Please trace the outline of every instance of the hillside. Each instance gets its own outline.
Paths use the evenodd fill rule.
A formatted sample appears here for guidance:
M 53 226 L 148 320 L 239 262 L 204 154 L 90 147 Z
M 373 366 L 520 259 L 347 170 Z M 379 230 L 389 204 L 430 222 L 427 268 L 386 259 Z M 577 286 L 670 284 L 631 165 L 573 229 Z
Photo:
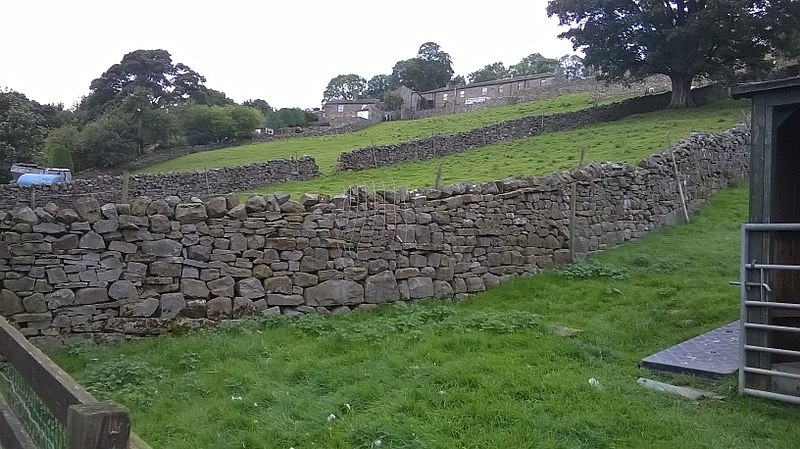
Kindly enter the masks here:
M 438 165 L 442 164 L 441 185 L 469 181 L 477 183 L 514 176 L 539 175 L 575 167 L 579 161 L 581 149 L 586 149 L 585 162 L 600 161 L 616 161 L 634 163 L 666 148 L 668 135 L 672 142 L 685 138 L 692 131 L 723 131 L 741 121 L 749 107 L 749 101 L 725 99 L 705 106 L 687 110 L 666 110 L 633 116 L 614 122 L 590 125 L 577 130 L 549 133 L 534 137 L 488 146 L 433 160 L 354 172 L 346 172 L 306 181 L 272 185 L 253 191 L 261 193 L 283 190 L 291 193 L 296 197 L 303 193 L 341 193 L 348 185 L 361 184 L 371 188 L 395 189 L 400 187 L 417 188 L 434 186 Z
M 354 133 L 316 137 L 288 139 L 256 144 L 239 146 L 192 154 L 146 167 L 138 172 L 149 172 L 190 171 L 232 166 L 261 161 L 304 155 L 310 155 L 314 157 L 323 173 L 332 173 L 339 153 L 362 147 L 395 143 L 430 136 L 465 131 L 521 117 L 542 114 L 546 115 L 574 111 L 591 107 L 596 103 L 590 101 L 588 93 L 566 95 L 547 100 L 529 102 L 460 114 L 434 117 L 416 120 L 384 122 Z M 624 97 L 604 99 L 596 104 L 605 104 L 618 100 Z

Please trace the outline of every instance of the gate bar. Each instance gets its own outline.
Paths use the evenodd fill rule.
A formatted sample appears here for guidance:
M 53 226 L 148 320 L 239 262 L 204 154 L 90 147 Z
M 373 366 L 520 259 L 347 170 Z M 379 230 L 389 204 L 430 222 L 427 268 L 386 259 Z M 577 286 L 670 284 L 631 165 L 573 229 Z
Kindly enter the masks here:
M 745 345 L 745 350 L 772 353 L 782 355 L 786 355 L 791 356 L 800 357 L 800 351 L 797 351 L 784 349 L 767 347 L 750 345 Z
M 769 307 L 791 309 L 796 309 L 800 310 L 800 304 L 796 303 L 771 302 L 768 301 L 746 301 L 744 305 L 751 307 Z

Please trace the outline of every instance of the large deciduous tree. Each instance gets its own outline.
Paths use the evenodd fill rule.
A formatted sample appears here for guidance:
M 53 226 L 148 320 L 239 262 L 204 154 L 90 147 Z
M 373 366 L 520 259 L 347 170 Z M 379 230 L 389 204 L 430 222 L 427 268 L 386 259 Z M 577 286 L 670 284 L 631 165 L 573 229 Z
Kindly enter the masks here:
M 28 99 L 24 94 L 13 91 L 0 90 L 0 182 L 6 182 L 12 178 L 9 169 L 12 164 L 19 162 L 39 162 L 42 156 L 41 147 L 48 130 L 48 119 L 42 113 L 44 106 Z
M 79 106 L 79 110 L 85 114 L 86 121 L 93 120 L 106 111 L 121 103 L 127 95 L 137 88 L 147 89 L 152 96 L 155 107 L 178 103 L 205 89 L 204 84 L 205 78 L 182 63 L 173 64 L 171 54 L 165 50 L 136 50 L 125 55 L 119 63 L 113 65 L 99 77 L 90 83 L 90 94 L 84 98 Z
M 333 100 L 356 100 L 366 91 L 367 83 L 365 79 L 358 75 L 354 74 L 347 74 L 345 75 L 339 75 L 330 80 L 323 94 L 323 101 L 326 102 Z
M 532 53 L 521 60 L 520 62 L 509 67 L 509 73 L 513 76 L 522 76 L 546 73 L 550 73 L 554 71 L 558 65 L 558 59 L 547 58 L 539 53 Z
M 491 64 L 489 64 L 478 70 L 467 75 L 470 83 L 496 80 L 508 76 L 509 72 L 508 70 L 502 62 L 498 62 Z
M 690 90 L 692 82 L 698 76 L 728 78 L 744 68 L 764 69 L 768 67 L 765 55 L 786 46 L 788 33 L 797 28 L 800 11 L 800 2 L 793 0 L 550 0 L 547 9 L 549 16 L 557 16 L 561 25 L 572 26 L 559 37 L 570 39 L 575 49 L 585 53 L 585 64 L 598 68 L 600 78 L 611 80 L 638 79 L 655 74 L 668 75 L 672 82 L 671 107 L 686 107 L 692 105 Z
M 399 87 L 399 83 L 391 75 L 379 74 L 371 78 L 367 83 L 367 87 L 365 93 L 369 98 L 376 98 L 382 100 L 387 93 L 396 89 Z
M 452 62 L 449 54 L 443 51 L 439 45 L 433 42 L 428 42 L 421 45 L 415 58 L 399 61 L 395 64 L 391 77 L 396 79 L 398 83 L 417 91 L 426 91 L 446 86 L 453 75 Z

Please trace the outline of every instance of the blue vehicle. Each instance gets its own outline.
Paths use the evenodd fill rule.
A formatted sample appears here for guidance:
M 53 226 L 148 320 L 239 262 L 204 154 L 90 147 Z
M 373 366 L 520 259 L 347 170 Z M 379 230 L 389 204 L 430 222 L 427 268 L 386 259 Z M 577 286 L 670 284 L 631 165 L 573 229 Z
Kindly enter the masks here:
M 71 182 L 72 178 L 70 169 L 47 168 L 41 173 L 25 173 L 19 176 L 16 183 L 21 186 L 44 185 L 62 184 Z

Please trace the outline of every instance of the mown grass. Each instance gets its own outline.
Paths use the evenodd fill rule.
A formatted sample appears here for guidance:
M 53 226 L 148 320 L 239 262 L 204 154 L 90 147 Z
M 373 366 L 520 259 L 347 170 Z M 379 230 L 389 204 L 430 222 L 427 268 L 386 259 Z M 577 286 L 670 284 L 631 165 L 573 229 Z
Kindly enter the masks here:
M 671 228 L 595 256 L 605 270 L 572 269 L 567 272 L 589 277 L 570 277 L 554 272 L 513 281 L 462 303 L 432 302 L 335 317 L 310 316 L 300 320 L 262 320 L 181 336 L 154 338 L 109 348 L 75 346 L 56 355 L 57 361 L 91 388 L 132 408 L 136 431 L 156 448 L 444 448 L 797 448 L 800 408 L 736 395 L 733 380 L 712 385 L 686 377 L 667 379 L 677 383 L 697 385 L 728 395 L 728 399 L 695 402 L 638 387 L 636 378 L 652 375 L 636 366 L 642 357 L 737 318 L 737 290 L 727 284 L 737 276 L 738 226 L 745 216 L 747 201 L 745 185 L 720 194 L 688 225 Z M 552 330 L 555 325 L 578 330 L 571 337 Z M 589 378 L 599 380 L 600 388 L 590 385 Z M 602 272 L 613 273 L 613 277 L 591 276 Z
M 459 114 L 433 117 L 420 120 L 385 122 L 354 133 L 316 137 L 281 140 L 272 142 L 232 147 L 192 154 L 144 168 L 139 172 L 148 172 L 191 171 L 238 165 L 281 158 L 309 155 L 314 157 L 322 172 L 328 174 L 333 172 L 336 160 L 340 153 L 362 147 L 396 143 L 436 135 L 465 131 L 500 122 L 532 115 L 563 113 L 587 108 L 594 105 L 590 100 L 588 92 L 561 96 L 547 100 L 535 101 Z M 618 101 L 623 97 L 602 99 L 596 104 L 602 104 Z
M 281 190 L 289 192 L 296 198 L 303 193 L 320 193 L 333 194 L 343 192 L 348 185 L 361 184 L 368 187 L 396 189 L 400 187 L 417 188 L 434 186 L 439 163 L 443 164 L 441 185 L 459 182 L 483 182 L 514 176 L 539 175 L 575 167 L 579 162 L 581 149 L 586 149 L 585 162 L 600 161 L 613 161 L 635 163 L 666 148 L 668 135 L 672 142 L 685 138 L 692 131 L 722 131 L 743 120 L 743 110 L 750 110 L 748 101 L 723 100 L 691 110 L 664 110 L 651 113 L 631 116 L 615 122 L 595 124 L 571 131 L 548 133 L 538 136 L 479 148 L 429 161 L 323 176 L 309 181 L 278 184 L 250 191 L 263 193 Z

